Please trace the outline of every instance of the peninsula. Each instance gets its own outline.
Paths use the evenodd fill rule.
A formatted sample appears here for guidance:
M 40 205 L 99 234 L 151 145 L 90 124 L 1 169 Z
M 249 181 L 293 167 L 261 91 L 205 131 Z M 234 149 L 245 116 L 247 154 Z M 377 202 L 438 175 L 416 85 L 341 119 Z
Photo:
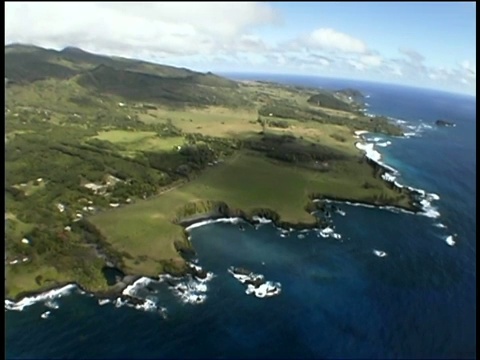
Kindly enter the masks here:
M 94 293 L 107 293 L 116 289 L 104 273 L 110 268 L 130 276 L 156 276 L 162 273 L 183 274 L 189 270 L 185 256 L 195 251 L 182 225 L 206 216 L 240 216 L 250 220 L 255 216 L 269 217 L 279 226 L 322 227 L 312 212 L 317 209 L 315 198 L 339 199 L 378 205 L 390 205 L 413 211 L 418 210 L 410 193 L 383 179 L 384 169 L 364 156 L 355 146 L 355 130 L 401 135 L 402 129 L 380 116 L 369 116 L 362 111 L 361 94 L 353 89 L 331 91 L 257 81 L 237 82 L 216 75 L 128 59 L 96 55 L 73 47 L 59 51 L 19 44 L 5 46 L 6 96 L 5 119 L 6 213 L 6 297 L 17 299 L 29 293 L 73 282 Z

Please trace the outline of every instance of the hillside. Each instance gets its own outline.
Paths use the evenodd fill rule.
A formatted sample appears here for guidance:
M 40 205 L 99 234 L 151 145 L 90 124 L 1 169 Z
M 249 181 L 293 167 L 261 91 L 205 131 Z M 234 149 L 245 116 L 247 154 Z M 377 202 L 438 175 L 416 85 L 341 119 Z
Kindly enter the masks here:
M 81 85 L 95 91 L 119 96 L 127 100 L 154 102 L 174 106 L 239 105 L 246 102 L 241 100 L 239 94 L 235 94 L 230 91 L 239 87 L 236 82 L 208 73 L 204 74 L 181 68 L 116 57 L 111 57 L 89 53 L 78 48 L 68 47 L 60 51 L 44 49 L 39 47 L 16 44 L 5 46 L 5 76 L 14 83 L 25 84 L 48 79 L 68 79 L 73 78 Z M 229 88 L 229 93 L 225 92 L 223 88 Z
M 398 134 L 402 131 L 383 117 L 370 117 L 358 111 L 357 106 L 333 93 L 311 89 L 259 82 L 238 83 L 212 74 L 132 60 L 93 54 L 71 47 L 58 51 L 23 45 L 5 46 L 6 77 L 13 82 L 6 83 L 5 129 L 6 265 L 6 295 L 11 297 L 73 281 L 92 291 L 111 291 L 104 277 L 105 268 L 115 266 L 126 274 L 154 276 L 164 272 L 183 273 L 188 270 L 183 254 L 193 250 L 179 223 L 184 217 L 222 209 L 232 214 L 250 216 L 258 214 L 296 225 L 321 226 L 312 215 L 311 195 L 413 208 L 408 194 L 391 187 L 381 179 L 382 170 L 371 166 L 355 148 L 353 134 L 356 129 Z

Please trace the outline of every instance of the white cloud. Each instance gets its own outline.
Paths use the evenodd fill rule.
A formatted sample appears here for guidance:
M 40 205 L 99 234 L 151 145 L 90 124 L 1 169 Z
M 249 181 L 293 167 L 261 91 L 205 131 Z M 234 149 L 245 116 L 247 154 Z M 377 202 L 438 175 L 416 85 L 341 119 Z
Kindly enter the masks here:
M 361 71 L 365 70 L 366 66 L 366 65 L 361 62 L 356 60 L 350 59 L 349 61 L 348 59 L 348 64 L 349 64 L 357 70 Z
M 304 41 L 307 46 L 311 48 L 323 49 L 329 51 L 337 51 L 351 53 L 363 53 L 367 52 L 367 45 L 361 40 L 344 33 L 335 30 L 330 28 L 321 28 L 315 30 L 308 35 Z
M 46 2 L 28 3 L 6 2 L 5 7 L 5 43 L 20 42 L 58 49 L 68 46 L 76 46 L 91 52 L 122 56 L 175 65 L 215 71 L 216 67 L 225 69 L 279 72 L 327 73 L 342 77 L 361 77 L 382 80 L 398 81 L 449 88 L 475 89 L 476 75 L 475 57 L 468 60 L 460 58 L 455 66 L 434 68 L 422 54 L 408 47 L 400 47 L 397 58 L 386 57 L 370 48 L 364 40 L 322 25 L 310 32 L 304 34 L 281 31 L 273 35 L 260 36 L 259 28 L 278 25 L 281 19 L 271 3 L 153 2 L 110 3 L 86 2 L 62 3 Z M 425 47 L 425 55 L 430 52 Z
M 476 64 L 471 64 L 470 61 L 466 60 L 465 60 L 460 64 L 466 76 L 476 79 Z
M 250 52 L 258 53 L 267 51 L 268 47 L 265 43 L 260 37 L 253 35 L 241 35 L 233 46 L 234 50 Z
M 421 54 L 413 49 L 407 48 L 401 47 L 403 48 L 399 48 L 399 50 L 402 54 L 407 56 L 407 57 L 410 62 L 418 64 L 423 63 L 423 62 L 425 59 L 425 57 Z
M 329 66 L 330 64 L 330 62 L 324 58 L 320 58 L 319 60 L 318 58 L 318 64 L 322 65 L 323 66 Z
M 95 3 L 91 2 L 77 3 L 18 3 L 8 2 L 6 6 L 5 43 L 15 42 L 30 43 L 42 46 L 60 48 L 70 45 L 93 51 L 139 57 L 148 53 L 156 53 L 162 55 L 178 55 L 211 54 L 221 51 L 257 51 L 265 48 L 265 44 L 258 38 L 248 33 L 259 26 L 277 24 L 279 17 L 270 5 L 262 3 L 201 3 L 197 2 L 185 3 L 168 2 L 152 3 Z
M 361 61 L 364 65 L 374 67 L 380 66 L 382 63 L 382 57 L 377 55 L 365 55 L 360 57 L 360 63 Z
M 403 73 L 400 66 L 397 64 L 390 64 L 388 67 L 390 71 L 393 75 L 400 76 L 400 77 L 403 76 Z

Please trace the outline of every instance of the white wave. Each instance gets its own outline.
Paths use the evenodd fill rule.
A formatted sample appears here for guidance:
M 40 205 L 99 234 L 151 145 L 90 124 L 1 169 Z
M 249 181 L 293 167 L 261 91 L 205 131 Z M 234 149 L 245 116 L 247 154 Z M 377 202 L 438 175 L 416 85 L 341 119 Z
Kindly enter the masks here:
M 232 218 L 227 218 L 211 219 L 197 222 L 185 228 L 186 231 L 189 231 L 195 228 L 211 224 L 220 223 L 226 223 L 237 224 L 244 221 L 241 218 L 237 217 L 230 217 Z
M 151 312 L 152 311 L 159 310 L 158 305 L 153 300 L 147 299 L 138 299 L 143 301 L 143 303 L 139 304 L 133 304 L 128 301 L 128 299 L 123 300 L 119 297 L 112 303 L 118 308 L 125 306 L 136 309 L 137 310 L 147 311 Z M 99 301 L 99 305 L 104 305 L 110 302 L 112 302 L 107 299 L 100 299 Z M 160 308 L 161 313 L 164 308 Z
M 46 302 L 45 301 L 45 306 L 47 306 L 49 308 L 54 309 L 58 309 L 59 307 L 58 303 L 54 302 L 56 301 L 50 300 Z
M 181 301 L 184 303 L 193 304 L 199 304 L 204 302 L 207 297 L 208 288 L 207 284 L 215 275 L 211 272 L 207 272 L 206 278 L 202 279 L 188 275 L 185 277 L 174 277 L 170 275 L 159 275 L 159 283 L 165 280 L 169 280 L 174 283 L 168 285 L 174 295 Z M 190 264 L 193 267 L 198 271 L 202 271 L 202 268 L 196 265 Z
M 355 145 L 357 148 L 365 152 L 365 156 L 371 160 L 375 162 L 387 170 L 395 174 L 399 173 L 397 170 L 381 161 L 381 154 L 377 151 L 374 148 L 374 144 L 372 143 L 366 143 L 356 142 Z
M 273 222 L 271 221 L 273 220 L 262 217 L 256 216 L 254 216 L 253 215 L 252 220 L 261 224 L 267 224 Z
M 404 186 L 398 182 L 396 181 L 394 181 L 394 185 L 399 188 L 403 188 Z
M 332 228 L 328 227 L 325 228 L 319 231 L 320 235 L 322 235 L 324 237 L 328 237 L 329 235 L 334 233 L 334 230 Z
M 447 228 L 447 226 L 442 223 L 437 223 L 433 225 L 437 227 L 440 228 Z
M 377 206 L 369 204 L 363 203 L 358 203 L 347 201 L 341 201 L 326 199 L 322 200 L 328 203 L 339 203 L 357 207 L 362 207 L 374 209 L 379 209 L 386 210 L 397 213 L 401 212 L 403 213 L 410 214 L 414 214 L 416 213 L 410 211 L 392 206 Z
M 455 243 L 454 239 L 452 235 L 448 235 L 450 236 L 447 236 L 445 240 L 448 245 L 450 246 L 454 246 L 455 244 Z
M 386 257 L 387 255 L 387 253 L 383 251 L 374 249 L 373 252 L 376 256 L 381 257 Z
M 256 274 L 252 272 L 246 275 L 244 274 L 235 273 L 233 268 L 229 268 L 228 271 L 235 278 L 243 284 L 247 282 L 248 281 L 257 281 L 264 280 L 264 276 L 261 274 Z
M 41 318 L 46 319 L 48 318 L 51 313 L 50 311 L 47 311 L 41 314 Z
M 187 281 L 189 282 L 180 283 L 171 288 L 174 295 L 178 297 L 183 303 L 192 304 L 199 304 L 204 302 L 207 297 L 205 293 L 207 292 L 208 288 L 205 283 L 199 283 L 192 280 Z
M 261 298 L 275 296 L 281 293 L 281 284 L 278 282 L 275 283 L 270 281 L 268 281 L 256 288 L 255 287 L 254 285 L 250 284 L 248 285 L 246 290 L 246 294 L 254 294 L 256 297 Z
M 119 308 L 123 306 L 128 305 L 128 301 L 124 300 L 123 300 L 119 297 L 116 298 L 114 303 L 115 307 Z
M 199 281 L 201 283 L 209 282 L 211 280 L 215 277 L 215 274 L 209 271 L 208 273 L 207 271 L 207 275 L 205 279 L 197 279 L 197 281 Z
M 389 141 L 385 141 L 387 142 L 377 142 L 376 145 L 382 147 L 386 147 L 391 145 L 392 143 Z
M 122 294 L 128 296 L 141 300 L 142 302 L 138 304 L 132 304 L 127 299 L 123 300 L 119 297 L 115 300 L 114 305 L 117 307 L 127 306 L 140 310 L 149 312 L 158 310 L 158 312 L 166 319 L 166 308 L 162 308 L 158 305 L 155 297 L 146 298 L 140 297 L 137 295 L 138 290 L 142 289 L 153 283 L 160 283 L 167 279 L 170 279 L 184 281 L 184 279 L 180 277 L 174 277 L 168 274 L 160 275 L 158 281 L 145 277 L 141 277 L 132 284 L 128 286 L 123 290 Z M 204 283 L 213 277 L 213 273 L 207 273 L 207 277 L 204 279 L 193 279 L 191 276 L 188 283 L 179 283 L 172 288 L 173 293 L 182 300 L 188 302 L 193 302 L 191 290 L 206 292 L 207 288 Z M 105 299 L 99 299 L 99 305 L 103 305 L 112 301 Z M 203 268 L 193 264 L 188 264 L 199 271 Z M 202 295 L 203 300 L 200 302 L 203 302 L 207 295 Z
M 250 283 L 247 284 L 247 288 L 245 291 L 246 294 L 253 294 L 257 297 L 262 298 L 277 295 L 281 292 L 281 284 L 277 282 L 266 281 L 257 286 Z M 264 276 L 261 274 L 256 274 L 252 272 L 248 274 L 240 274 L 235 272 L 233 267 L 229 267 L 228 272 L 234 276 L 237 280 L 243 284 L 249 282 L 264 281 Z
M 317 229 L 319 228 L 313 229 L 316 233 L 318 238 L 319 237 L 322 236 L 320 237 L 327 238 L 332 237 L 335 239 L 340 239 L 342 238 L 341 234 L 335 232 L 333 228 L 329 227 L 327 227 L 323 229 Z M 341 212 L 344 214 L 345 214 L 345 212 Z
M 194 269 L 198 272 L 202 271 L 204 269 L 201 266 L 197 265 L 194 263 L 189 263 L 189 266 Z
M 385 139 L 382 138 L 380 137 L 375 137 L 371 139 L 369 139 L 367 140 L 373 142 L 377 143 Z
M 127 286 L 122 292 L 123 295 L 127 295 L 130 296 L 135 297 L 138 290 L 138 289 L 146 287 L 148 285 L 153 282 L 153 280 L 149 278 L 145 277 L 141 277 L 133 283 L 132 284 Z
M 98 299 L 98 303 L 100 306 L 104 306 L 103 305 L 113 302 L 109 299 Z
M 422 122 L 421 122 L 417 124 L 411 124 L 404 126 L 407 128 L 411 130 L 413 130 L 412 131 L 404 133 L 404 137 L 410 138 L 411 137 L 416 137 L 421 136 L 421 134 L 425 131 L 423 130 L 428 130 L 433 128 L 433 126 Z
M 365 130 L 356 130 L 358 131 L 354 131 L 354 133 L 356 136 L 360 136 L 369 132 Z
M 298 234 L 297 237 L 297 238 L 302 239 L 306 238 L 304 237 L 306 236 L 302 234 Z
M 206 272 L 206 277 L 202 279 L 202 278 L 195 277 L 195 280 L 201 283 L 209 282 L 209 281 L 215 276 L 213 272 Z M 189 266 L 193 268 L 198 272 L 204 271 L 203 270 L 203 268 L 197 265 L 190 263 L 189 262 Z
M 417 194 L 421 198 L 419 202 L 422 209 L 422 211 L 418 214 L 432 218 L 436 218 L 440 216 L 440 214 L 437 209 L 437 208 L 431 205 L 431 201 L 436 201 L 440 199 L 440 195 L 433 193 L 427 193 L 425 190 L 407 186 L 408 190 Z M 374 160 L 380 158 L 380 154 L 373 149 L 374 144 L 364 144 L 356 143 L 357 148 L 366 151 L 366 156 L 389 170 L 393 170 L 396 175 L 398 174 L 398 171 L 386 165 L 379 160 Z M 393 182 L 397 187 L 401 188 L 404 186 L 396 181 L 396 177 L 390 173 L 386 172 L 380 177 L 386 181 Z M 397 211 L 401 210 L 394 207 L 385 207 L 379 206 L 378 208 L 387 208 L 393 209 Z M 408 211 L 404 212 L 412 213 Z
M 421 204 L 422 208 L 423 211 L 419 213 L 421 215 L 432 218 L 437 218 L 441 215 L 440 214 L 437 209 L 433 206 L 431 205 L 430 201 L 425 198 L 420 201 L 420 206 Z
M 212 224 L 213 224 L 217 221 L 213 220 L 205 220 L 203 221 L 202 221 L 192 224 L 185 228 L 186 231 L 189 231 L 195 228 L 196 228 L 207 225 Z
M 407 189 L 410 191 L 418 193 L 420 196 L 424 197 L 426 196 L 426 192 L 422 189 L 416 188 L 409 186 L 407 186 Z
M 380 161 L 381 157 L 381 155 L 378 151 L 374 150 L 374 144 L 373 144 L 357 142 L 355 145 L 357 148 L 365 152 L 366 157 L 376 162 Z
M 395 181 L 396 177 L 388 173 L 383 173 L 381 177 L 386 181 L 393 182 Z
M 182 279 L 182 277 L 176 277 L 169 274 L 162 274 L 158 276 L 158 282 L 161 283 L 166 280 L 181 281 Z
M 69 284 L 60 288 L 54 289 L 44 293 L 30 297 L 26 297 L 17 302 L 14 302 L 9 300 L 5 300 L 5 309 L 10 310 L 21 311 L 25 308 L 39 302 L 46 301 L 62 297 L 62 295 L 68 295 L 73 289 L 77 288 L 75 284 Z
M 346 212 L 340 209 L 336 209 L 336 210 L 335 212 L 340 215 L 343 216 L 347 215 L 346 214 Z
M 144 303 L 135 305 L 135 309 L 139 310 L 148 311 L 153 311 L 157 310 L 157 304 L 153 301 L 149 299 L 145 299 Z
M 168 311 L 166 307 L 160 307 L 158 310 L 159 314 L 165 319 L 167 319 L 168 315 Z

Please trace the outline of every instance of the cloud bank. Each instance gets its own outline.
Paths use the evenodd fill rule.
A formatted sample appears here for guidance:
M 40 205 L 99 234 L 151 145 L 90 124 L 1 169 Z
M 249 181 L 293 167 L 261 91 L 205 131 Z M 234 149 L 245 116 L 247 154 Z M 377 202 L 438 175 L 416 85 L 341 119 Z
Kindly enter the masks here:
M 391 82 L 399 82 L 451 88 L 475 90 L 476 76 L 476 64 L 474 59 L 461 59 L 454 68 L 437 68 L 430 66 L 420 51 L 407 47 L 398 47 L 398 57 L 387 58 L 368 44 L 366 40 L 332 27 L 319 26 L 304 33 L 290 33 L 274 43 L 262 30 L 282 29 L 282 15 L 269 3 L 160 2 L 110 3 L 83 2 L 63 3 L 46 2 L 38 3 L 24 3 L 8 2 L 5 7 L 5 43 L 24 43 L 59 49 L 69 46 L 76 46 L 88 51 L 135 58 L 209 70 L 237 70 L 241 68 L 260 71 L 296 73 L 300 72 L 319 75 L 361 78 Z

